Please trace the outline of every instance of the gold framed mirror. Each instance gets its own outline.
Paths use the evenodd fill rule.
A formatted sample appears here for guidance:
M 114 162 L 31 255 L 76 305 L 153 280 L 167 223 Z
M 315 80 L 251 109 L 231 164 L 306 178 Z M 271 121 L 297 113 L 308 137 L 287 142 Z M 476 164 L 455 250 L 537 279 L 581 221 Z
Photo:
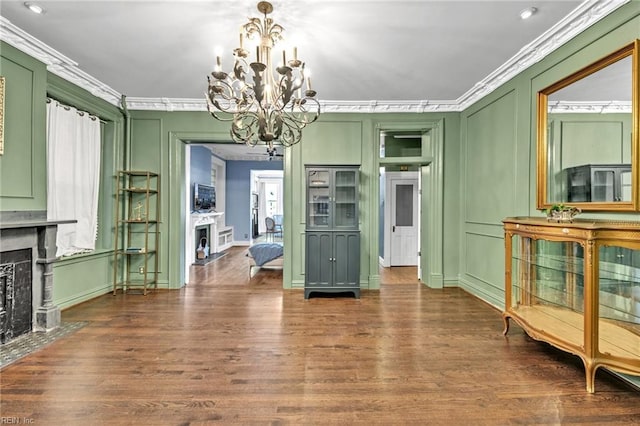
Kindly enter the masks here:
M 638 160 L 640 131 L 638 111 L 639 93 L 638 71 L 640 65 L 638 54 L 640 39 L 620 49 L 541 90 L 537 95 L 537 209 L 543 209 L 559 203 L 569 204 L 587 211 L 636 211 L 639 206 Z

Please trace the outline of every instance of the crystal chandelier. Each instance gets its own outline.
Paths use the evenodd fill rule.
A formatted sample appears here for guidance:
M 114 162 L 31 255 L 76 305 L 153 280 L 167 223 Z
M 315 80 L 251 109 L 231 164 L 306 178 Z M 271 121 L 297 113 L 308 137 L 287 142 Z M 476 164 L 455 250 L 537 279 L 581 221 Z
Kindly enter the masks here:
M 315 98 L 316 92 L 312 90 L 309 71 L 305 77 L 305 63 L 298 58 L 297 48 L 293 48 L 292 60 L 287 61 L 286 51 L 282 49 L 282 63 L 274 68 L 272 64 L 272 49 L 282 38 L 283 27 L 267 16 L 274 10 L 270 2 L 262 1 L 257 4 L 257 10 L 264 14 L 264 18 L 251 18 L 240 29 L 240 46 L 233 51 L 234 61 L 233 72 L 229 74 L 221 71 L 221 57 L 217 56 L 215 69 L 208 78 L 207 107 L 212 116 L 221 121 L 231 121 L 231 136 L 234 142 L 251 145 L 266 144 L 268 152 L 275 151 L 274 144 L 290 146 L 300 142 L 303 127 L 317 120 L 320 113 L 320 104 Z M 243 40 L 254 40 L 258 38 L 255 62 L 247 63 L 249 52 L 243 48 Z M 230 117 L 219 112 L 233 114 Z M 252 75 L 247 74 L 250 68 Z

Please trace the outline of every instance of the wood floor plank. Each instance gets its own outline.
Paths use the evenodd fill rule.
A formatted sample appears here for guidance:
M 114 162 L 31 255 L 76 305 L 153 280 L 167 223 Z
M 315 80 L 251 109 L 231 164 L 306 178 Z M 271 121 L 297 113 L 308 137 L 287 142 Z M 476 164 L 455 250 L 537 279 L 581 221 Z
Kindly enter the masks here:
M 130 294 L 106 295 L 64 311 L 63 321 L 89 321 L 86 327 L 4 368 L 0 373 L 2 418 L 32 419 L 34 424 L 106 424 L 195 425 L 218 424 L 325 425 L 362 424 L 498 425 L 519 424 L 640 424 L 640 394 L 604 372 L 597 372 L 595 395 L 586 393 L 584 371 L 580 359 L 528 338 L 515 323 L 508 337 L 503 336 L 501 313 L 458 288 L 432 290 L 417 282 L 415 268 L 382 270 L 381 291 L 363 291 L 360 299 L 349 297 L 312 297 L 306 301 L 301 290 L 282 290 L 282 271 L 258 270 L 250 279 L 244 248 L 232 248 L 227 256 L 207 265 L 191 267 L 195 282 L 180 290 L 155 292 L 146 296 Z

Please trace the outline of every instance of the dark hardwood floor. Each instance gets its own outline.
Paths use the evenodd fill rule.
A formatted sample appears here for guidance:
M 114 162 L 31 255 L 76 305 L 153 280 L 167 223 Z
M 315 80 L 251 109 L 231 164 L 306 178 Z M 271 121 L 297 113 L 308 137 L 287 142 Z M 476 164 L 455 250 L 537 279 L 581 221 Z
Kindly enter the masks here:
M 422 424 L 431 425 L 616 425 L 640 423 L 640 394 L 601 370 L 597 375 L 595 395 L 586 393 L 584 369 L 579 359 L 528 338 L 514 323 L 507 338 L 503 337 L 501 313 L 459 289 L 430 290 L 415 280 L 415 268 L 385 270 L 380 291 L 363 291 L 359 301 L 351 297 L 313 297 L 305 302 L 302 290 L 282 290 L 282 271 L 259 270 L 250 281 L 243 248 L 232 248 L 228 255 L 206 266 L 191 267 L 197 282 L 180 290 L 155 292 L 146 296 L 134 294 L 106 295 L 64 311 L 63 321 L 89 321 L 84 328 L 1 370 L 1 419 L 17 419 L 41 425 L 116 425 L 123 424 L 168 425 L 240 424 L 275 425 Z

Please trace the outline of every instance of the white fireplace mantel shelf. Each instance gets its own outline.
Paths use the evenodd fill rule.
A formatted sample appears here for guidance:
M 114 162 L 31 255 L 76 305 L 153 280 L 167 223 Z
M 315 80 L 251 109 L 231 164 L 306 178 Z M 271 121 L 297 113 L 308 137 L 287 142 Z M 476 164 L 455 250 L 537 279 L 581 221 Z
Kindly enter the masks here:
M 192 228 L 199 226 L 208 225 L 216 223 L 217 219 L 222 217 L 225 214 L 222 212 L 210 212 L 206 213 L 195 213 L 191 214 L 191 224 Z

